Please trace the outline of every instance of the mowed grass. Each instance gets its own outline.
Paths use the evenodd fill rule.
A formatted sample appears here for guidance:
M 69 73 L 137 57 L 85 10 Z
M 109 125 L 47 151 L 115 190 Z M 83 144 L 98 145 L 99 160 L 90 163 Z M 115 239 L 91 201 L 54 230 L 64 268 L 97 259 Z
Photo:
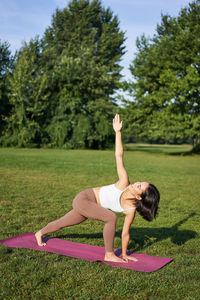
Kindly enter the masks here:
M 183 156 L 176 153 L 190 150 L 188 146 L 167 146 L 129 145 L 129 149 L 137 151 L 125 151 L 125 164 L 132 181 L 148 181 L 153 183 L 159 188 L 161 195 L 159 214 L 155 221 L 148 223 L 137 214 L 131 229 L 131 238 L 129 249 L 133 252 L 166 257 L 173 257 L 174 261 L 157 272 L 145 273 L 119 268 L 113 268 L 102 263 L 92 263 L 82 260 L 49 253 L 35 251 L 27 249 L 18 249 L 10 248 L 0 245 L 0 299 L 171 299 L 199 299 L 200 291 L 200 247 L 199 243 L 200 223 L 200 156 L 194 155 Z M 117 179 L 114 152 L 108 151 L 28 149 L 3 149 L 0 152 L 0 239 L 28 232 L 35 232 L 49 222 L 63 215 L 70 209 L 73 198 L 80 191 L 87 188 L 114 183 Z M 87 220 L 82 224 L 64 229 L 51 235 L 68 240 L 102 246 L 104 245 L 102 234 L 104 223 L 97 221 Z M 124 214 L 118 214 L 118 220 L 115 241 L 115 248 L 121 248 L 121 232 L 124 218 Z

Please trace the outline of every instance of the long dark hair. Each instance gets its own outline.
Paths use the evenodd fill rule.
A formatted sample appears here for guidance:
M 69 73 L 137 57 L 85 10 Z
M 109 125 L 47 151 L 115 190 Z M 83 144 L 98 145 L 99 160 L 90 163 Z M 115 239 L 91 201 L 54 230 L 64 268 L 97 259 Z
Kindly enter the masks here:
M 160 199 L 160 194 L 156 187 L 152 184 L 149 184 L 149 186 L 144 193 L 141 194 L 141 200 L 136 200 L 136 210 L 144 219 L 148 221 L 152 221 L 156 216 L 158 211 L 158 206 Z

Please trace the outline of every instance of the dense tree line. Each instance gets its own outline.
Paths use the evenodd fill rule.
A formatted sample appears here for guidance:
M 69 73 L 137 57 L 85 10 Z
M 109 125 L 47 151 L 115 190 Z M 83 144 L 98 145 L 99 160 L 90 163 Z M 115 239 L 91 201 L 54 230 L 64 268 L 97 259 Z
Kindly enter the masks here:
M 85 148 L 102 149 L 108 147 L 113 143 L 113 134 L 110 125 L 114 113 L 119 110 L 126 120 L 125 136 L 127 141 L 133 141 L 144 140 L 158 142 L 176 142 L 191 141 L 194 145 L 194 149 L 198 149 L 200 141 L 200 103 L 199 99 L 200 93 L 200 0 L 193 1 L 186 8 L 182 9 L 177 18 L 166 15 L 161 15 L 161 24 L 157 26 L 156 34 L 152 38 L 148 38 L 143 35 L 136 40 L 137 52 L 129 67 L 133 77 L 132 82 L 122 82 L 120 60 L 125 52 L 125 33 L 120 30 L 119 21 L 110 9 L 104 8 L 99 0 L 72 0 L 67 7 L 61 10 L 57 9 L 48 28 L 40 40 L 37 36 L 28 43 L 24 43 L 20 50 L 12 57 L 7 42 L 0 41 L 0 123 L 1 145 L 6 146 L 33 147 L 43 147 Z M 129 95 L 128 99 L 122 99 L 123 104 L 120 108 L 115 98 L 117 91 L 122 87 Z
M 125 102 L 125 108 L 124 112 L 128 120 L 127 136 L 131 137 L 131 132 L 134 132 L 134 136 L 153 141 L 175 142 L 190 141 L 194 144 L 194 150 L 199 151 L 200 135 L 200 1 L 194 1 L 185 8 L 181 10 L 177 18 L 166 15 L 162 15 L 161 25 L 157 25 L 156 33 L 152 38 L 148 38 L 143 35 L 136 40 L 137 52 L 133 61 L 130 66 L 130 70 L 133 76 L 134 81 L 125 84 L 125 88 L 134 99 L 131 103 Z
M 8 95 L 11 112 L 4 119 L 6 124 L 2 139 L 3 145 L 11 145 L 24 147 L 29 146 L 40 146 L 76 148 L 82 147 L 93 148 L 107 148 L 113 140 L 113 134 L 110 130 L 110 124 L 116 105 L 112 95 L 119 86 L 121 67 L 119 63 L 121 57 L 124 53 L 124 33 L 120 30 L 118 18 L 114 16 L 111 10 L 103 8 L 100 1 L 79 0 L 72 0 L 64 10 L 57 10 L 52 18 L 51 25 L 46 30 L 41 40 L 35 38 L 23 46 L 17 54 L 15 65 L 8 79 L 9 88 Z

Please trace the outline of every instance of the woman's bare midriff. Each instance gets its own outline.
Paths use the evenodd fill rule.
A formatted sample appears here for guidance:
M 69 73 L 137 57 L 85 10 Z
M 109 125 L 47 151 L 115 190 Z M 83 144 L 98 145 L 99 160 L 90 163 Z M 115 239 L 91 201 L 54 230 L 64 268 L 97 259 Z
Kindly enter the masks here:
M 96 199 L 98 205 L 102 205 L 100 203 L 99 192 L 101 188 L 102 187 L 95 187 L 97 188 L 93 188 L 93 189 Z

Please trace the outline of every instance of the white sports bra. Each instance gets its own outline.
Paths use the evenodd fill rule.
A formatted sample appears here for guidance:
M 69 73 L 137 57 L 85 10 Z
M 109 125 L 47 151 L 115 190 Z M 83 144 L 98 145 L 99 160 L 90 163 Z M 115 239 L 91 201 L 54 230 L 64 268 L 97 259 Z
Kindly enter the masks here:
M 113 184 L 109 185 L 101 187 L 99 194 L 100 202 L 102 207 L 109 209 L 115 212 L 123 212 L 134 209 L 136 208 L 130 208 L 123 210 L 122 206 L 121 208 L 120 200 L 121 194 L 122 194 L 124 190 L 122 191 L 118 189 L 115 185 L 116 184 Z

